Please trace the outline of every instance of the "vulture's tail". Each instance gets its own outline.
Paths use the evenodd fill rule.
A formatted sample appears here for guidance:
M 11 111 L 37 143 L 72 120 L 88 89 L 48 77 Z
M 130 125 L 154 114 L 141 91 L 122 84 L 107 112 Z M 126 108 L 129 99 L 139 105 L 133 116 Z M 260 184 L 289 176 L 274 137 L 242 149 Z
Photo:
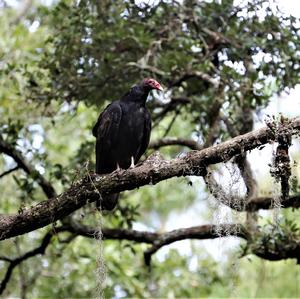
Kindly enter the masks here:
M 96 203 L 96 208 L 99 210 L 105 210 L 110 211 L 114 209 L 118 202 L 119 197 L 119 193 L 115 193 L 113 194 L 102 196 L 102 199 L 100 203 L 100 200 L 97 200 Z

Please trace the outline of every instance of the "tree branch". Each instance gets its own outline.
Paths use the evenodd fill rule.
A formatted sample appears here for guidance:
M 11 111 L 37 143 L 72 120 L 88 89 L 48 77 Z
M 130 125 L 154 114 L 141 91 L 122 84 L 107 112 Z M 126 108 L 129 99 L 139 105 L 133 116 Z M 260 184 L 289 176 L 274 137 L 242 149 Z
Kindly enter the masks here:
M 53 187 L 50 182 L 45 179 L 36 169 L 29 164 L 23 156 L 22 153 L 4 140 L 0 134 L 0 152 L 1 152 L 9 156 L 14 159 L 17 164 L 19 168 L 21 168 L 28 174 L 35 179 L 42 189 L 48 198 L 51 198 L 57 196 L 57 195 Z
M 154 113 L 153 117 L 151 118 L 155 121 L 158 121 L 162 119 L 168 112 L 173 111 L 178 107 L 179 107 L 190 104 L 191 102 L 192 101 L 188 98 L 184 97 L 173 97 L 168 103 L 163 105 L 161 111 L 157 113 Z M 157 124 L 154 124 L 154 128 L 156 125 Z
M 51 239 L 56 232 L 52 231 L 49 231 L 44 237 L 40 245 L 34 249 L 29 251 L 23 255 L 14 259 L 4 259 L 10 263 L 5 274 L 5 275 L 0 284 L 0 295 L 2 294 L 6 287 L 6 286 L 10 279 L 13 271 L 15 267 L 22 263 L 25 260 L 39 254 L 43 255 L 44 254 L 47 247 L 50 243 Z
M 165 233 L 160 233 L 122 229 L 101 228 L 101 240 L 127 240 L 142 243 L 153 244 L 150 248 L 146 250 L 144 254 L 145 264 L 150 265 L 152 256 L 161 248 L 172 243 L 183 240 L 188 239 L 202 240 L 207 239 L 213 239 L 221 237 L 228 237 L 233 236 L 249 240 L 249 234 L 243 225 L 239 224 L 222 224 L 218 225 L 203 225 L 180 229 L 173 230 Z M 72 220 L 66 225 L 54 229 L 48 232 L 44 237 L 40 245 L 34 249 L 17 258 L 13 259 L 6 257 L 1 257 L 0 259 L 10 263 L 5 275 L 0 285 L 0 294 L 2 294 L 11 277 L 13 270 L 24 261 L 39 254 L 43 255 L 48 247 L 53 236 L 58 233 L 63 232 L 69 232 L 77 236 L 82 236 L 98 240 L 100 231 L 92 227 L 81 224 Z M 253 248 L 253 253 L 262 258 L 270 260 L 278 260 L 292 258 L 299 260 L 299 244 L 293 243 L 292 245 L 277 251 L 272 250 L 266 246 Z
M 7 262 L 11 262 L 13 260 L 11 258 L 4 256 L 0 256 L 0 260 L 3 261 Z
M 180 229 L 173 230 L 165 233 L 159 233 L 122 229 L 117 229 L 101 228 L 101 239 L 106 240 L 126 240 L 151 244 L 153 245 L 144 253 L 145 263 L 149 266 L 151 257 L 155 253 L 162 247 L 181 240 L 188 239 L 196 239 L 200 240 L 207 239 L 212 239 L 222 237 L 234 236 L 246 239 L 248 238 L 248 234 L 244 227 L 240 224 L 223 224 L 219 225 L 203 225 Z M 63 229 L 80 236 L 97 239 L 99 232 L 97 229 L 73 221 L 63 228 Z
M 274 202 L 275 200 L 271 197 L 259 197 L 257 198 L 253 198 L 248 202 L 246 203 L 245 208 L 246 211 L 250 211 L 252 212 L 257 211 L 261 209 L 270 209 L 274 208 Z M 290 196 L 281 200 L 280 203 L 282 208 L 300 208 L 300 194 L 296 194 L 298 195 Z
M 151 183 L 155 184 L 161 181 L 174 177 L 193 175 L 202 176 L 206 176 L 206 167 L 209 165 L 228 161 L 233 157 L 275 140 L 275 134 L 271 125 L 240 136 L 220 144 L 198 151 L 194 151 L 187 153 L 184 157 L 179 157 L 169 161 L 163 159 L 154 154 L 142 164 L 136 168 L 114 172 L 111 174 L 101 176 L 94 174 L 89 174 L 80 180 L 63 193 L 50 200 L 41 202 L 35 206 L 24 210 L 22 213 L 13 215 L 5 215 L 0 217 L 0 240 L 26 233 L 45 226 L 58 220 L 70 214 L 88 203 L 101 199 L 104 210 L 107 203 L 102 200 L 101 194 L 105 195 L 134 189 Z M 295 135 L 300 128 L 300 118 L 296 118 L 291 121 L 289 125 Z
M 259 257 L 268 260 L 273 261 L 277 261 L 285 259 L 290 259 L 288 258 L 296 259 L 299 266 L 300 262 L 300 242 L 298 241 L 294 242 L 290 241 L 289 243 L 284 245 L 285 246 L 277 246 L 279 247 L 275 249 L 277 250 L 272 249 L 268 246 L 261 246 L 254 249 L 253 248 L 253 253 Z
M 176 145 L 185 146 L 193 150 L 199 150 L 203 149 L 203 146 L 202 146 L 197 142 L 191 139 L 180 138 L 172 137 L 166 137 L 161 139 L 160 139 L 150 142 L 149 147 L 149 148 L 156 149 L 156 150 L 164 146 Z
M 19 166 L 15 166 L 17 167 L 14 167 L 6 171 L 1 174 L 0 173 L 0 178 L 1 178 L 19 169 Z
M 195 239 L 199 240 L 208 239 L 212 239 L 222 237 L 234 236 L 246 239 L 248 238 L 248 233 L 241 224 L 222 224 L 220 225 L 205 225 L 186 228 L 174 230 L 167 233 L 161 235 L 154 243 L 150 248 L 145 251 L 144 255 L 145 263 L 149 266 L 151 262 L 151 258 L 153 254 L 157 252 L 162 247 L 181 240 L 190 239 Z
M 147 243 L 153 245 L 144 252 L 144 257 L 146 265 L 150 265 L 152 255 L 156 253 L 161 248 L 175 242 L 188 239 L 202 240 L 207 239 L 213 239 L 221 237 L 228 237 L 232 236 L 244 239 L 247 241 L 250 240 L 250 234 L 244 226 L 240 224 L 226 224 L 214 225 L 210 224 L 178 229 L 163 233 L 159 233 L 124 229 L 119 229 L 101 228 L 101 240 L 124 240 L 133 241 L 139 243 Z M 296 242 L 292 243 L 275 251 L 270 248 L 275 244 L 266 244 L 262 247 L 252 246 L 250 254 L 252 253 L 264 259 L 271 260 L 278 260 L 292 258 L 299 260 L 300 254 L 300 244 Z M 78 235 L 94 239 L 98 239 L 100 231 L 92 227 L 81 224 L 73 221 L 60 229 L 70 232 L 78 236 Z
M 179 86 L 183 83 L 182 82 L 186 81 L 192 78 L 198 78 L 210 84 L 216 89 L 219 87 L 219 81 L 208 74 L 200 71 L 195 71 L 191 72 L 188 72 L 181 77 L 179 79 L 172 83 L 170 87 Z
M 158 76 L 163 77 L 168 77 L 169 75 L 169 73 L 167 73 L 159 69 L 154 66 L 148 65 L 148 64 L 133 62 L 129 62 L 125 65 L 135 67 L 141 70 L 146 70 Z
M 124 229 L 101 228 L 101 239 L 106 240 L 125 240 L 152 244 L 155 240 L 159 238 L 160 234 L 152 232 L 141 231 Z M 67 224 L 63 226 L 63 229 L 72 233 L 85 237 L 96 239 L 98 239 L 100 231 L 99 230 L 89 226 L 81 224 L 79 222 L 72 220 Z
M 225 200 L 220 200 L 220 202 L 235 210 L 239 212 L 254 212 L 258 211 L 262 209 L 267 210 L 272 209 L 276 206 L 274 206 L 275 199 L 271 197 L 255 197 L 257 198 L 252 198 L 248 201 L 245 200 L 247 199 L 239 198 L 231 198 L 224 201 Z M 281 208 L 300 208 L 300 194 L 290 196 L 286 198 L 281 200 L 280 205 L 281 203 Z M 216 197 L 217 201 L 218 200 L 220 199 Z

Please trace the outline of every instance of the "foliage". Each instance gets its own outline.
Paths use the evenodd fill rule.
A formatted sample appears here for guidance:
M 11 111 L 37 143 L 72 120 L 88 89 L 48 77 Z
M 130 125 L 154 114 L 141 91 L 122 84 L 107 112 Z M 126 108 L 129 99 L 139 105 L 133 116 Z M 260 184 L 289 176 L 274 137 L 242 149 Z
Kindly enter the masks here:
M 268 104 L 273 97 L 293 88 L 299 83 L 299 19 L 281 13 L 270 1 L 254 0 L 237 5 L 234 1 L 154 1 L 148 5 L 145 1 L 129 1 L 59 0 L 45 6 L 42 1 L 35 1 L 24 16 L 16 22 L 19 10 L 15 7 L 3 7 L 0 13 L 0 134 L 7 142 L 21 151 L 24 156 L 55 188 L 58 194 L 68 188 L 78 178 L 94 168 L 94 139 L 90 133 L 99 113 L 108 102 L 118 98 L 132 85 L 144 77 L 154 77 L 165 85 L 165 96 L 151 95 L 149 102 L 154 124 L 152 140 L 168 136 L 192 139 L 208 146 L 253 129 L 253 115 Z M 163 249 L 155 255 L 151 270 L 145 266 L 142 255 L 149 245 L 123 241 L 104 241 L 104 255 L 107 268 L 107 287 L 104 295 L 109 298 L 136 297 L 154 298 L 207 297 L 248 297 L 271 296 L 275 297 L 300 296 L 296 285 L 297 267 L 294 261 L 269 263 L 252 256 L 237 260 L 237 250 L 224 251 L 224 258 L 218 260 L 210 254 L 211 248 L 222 247 L 216 240 L 204 247 L 203 241 L 184 241 Z M 111 214 L 102 216 L 101 222 L 94 206 L 88 205 L 72 216 L 86 225 L 148 230 L 160 232 L 202 222 L 204 218 L 211 219 L 212 210 L 207 201 L 209 194 L 200 178 L 175 178 L 158 184 L 123 193 L 117 209 Z M 68 232 L 55 235 L 44 255 L 28 259 L 16 269 L 5 291 L 6 297 L 85 298 L 94 296 L 97 285 L 96 267 L 100 249 L 99 241 L 78 236 L 74 237 Z M 35 178 L 18 169 L 0 179 L 1 197 L 1 213 L 14 213 L 42 201 L 45 197 Z M 299 218 L 298 211 L 280 211 L 282 221 L 279 225 L 270 217 L 262 214 L 260 233 L 252 244 L 245 245 L 249 253 L 267 243 L 279 247 L 299 240 Z M 43 229 L 0 243 L 2 255 L 15 257 L 37 246 L 49 228 Z M 159 149 L 166 158 L 173 158 L 188 151 L 184 146 L 172 146 Z M 15 167 L 15 162 L 6 155 L 0 155 L 1 173 Z M 4 275 L 7 264 L 0 260 L 0 275 Z M 261 189 L 264 180 L 258 180 L 258 195 Z M 216 167 L 213 171 L 222 175 L 222 168 Z M 296 186 L 299 179 L 295 173 L 293 177 Z M 185 214 L 188 222 L 179 219 Z M 268 186 L 268 192 L 272 192 L 273 186 Z M 291 191 L 299 192 L 297 186 Z

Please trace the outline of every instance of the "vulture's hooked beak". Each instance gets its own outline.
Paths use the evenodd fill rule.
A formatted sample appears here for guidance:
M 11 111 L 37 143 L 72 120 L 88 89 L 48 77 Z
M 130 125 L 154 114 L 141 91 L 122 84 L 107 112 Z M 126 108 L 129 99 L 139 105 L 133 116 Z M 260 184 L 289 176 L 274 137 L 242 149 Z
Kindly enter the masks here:
M 156 89 L 160 91 L 163 91 L 164 90 L 162 86 L 159 84 Z

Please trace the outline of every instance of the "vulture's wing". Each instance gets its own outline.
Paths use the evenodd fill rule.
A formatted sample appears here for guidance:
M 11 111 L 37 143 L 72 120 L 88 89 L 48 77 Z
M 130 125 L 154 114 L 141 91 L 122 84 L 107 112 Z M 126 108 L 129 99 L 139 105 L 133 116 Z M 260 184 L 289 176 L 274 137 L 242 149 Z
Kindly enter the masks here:
M 145 110 L 144 119 L 145 119 L 144 124 L 144 128 L 142 141 L 137 154 L 135 163 L 137 163 L 142 155 L 144 154 L 149 144 L 151 131 L 151 117 L 149 112 L 146 108 Z
M 119 131 L 119 127 L 122 115 L 122 110 L 120 105 L 118 101 L 111 103 L 100 115 L 99 118 L 92 131 L 93 134 L 96 138 L 96 173 L 103 173 L 112 171 L 115 169 L 109 170 L 115 167 L 115 161 L 110 161 L 110 154 L 113 147 L 117 140 Z

